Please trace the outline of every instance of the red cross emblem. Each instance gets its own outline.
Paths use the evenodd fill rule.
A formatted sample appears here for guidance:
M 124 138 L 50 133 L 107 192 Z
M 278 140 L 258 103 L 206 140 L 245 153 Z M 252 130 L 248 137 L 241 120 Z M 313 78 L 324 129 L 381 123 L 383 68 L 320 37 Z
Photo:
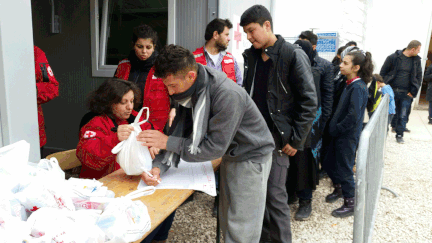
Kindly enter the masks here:
M 241 40 L 240 24 L 238 22 L 237 26 L 237 30 L 235 31 L 234 32 L 234 39 L 236 42 L 236 48 L 239 49 L 239 43 Z
M 90 131 L 86 131 L 84 134 L 84 138 L 91 138 L 96 136 L 96 132 Z

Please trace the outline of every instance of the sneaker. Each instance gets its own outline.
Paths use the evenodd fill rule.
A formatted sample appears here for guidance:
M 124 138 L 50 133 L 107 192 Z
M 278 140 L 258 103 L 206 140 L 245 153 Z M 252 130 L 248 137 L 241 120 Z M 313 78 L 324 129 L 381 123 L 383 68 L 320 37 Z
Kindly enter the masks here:
M 411 131 L 407 128 L 406 127 L 404 132 L 410 133 Z
M 393 127 L 392 126 L 391 132 L 396 133 L 396 129 Z
M 405 143 L 403 137 L 399 135 L 399 136 L 396 137 L 396 139 L 397 143 L 404 144 Z

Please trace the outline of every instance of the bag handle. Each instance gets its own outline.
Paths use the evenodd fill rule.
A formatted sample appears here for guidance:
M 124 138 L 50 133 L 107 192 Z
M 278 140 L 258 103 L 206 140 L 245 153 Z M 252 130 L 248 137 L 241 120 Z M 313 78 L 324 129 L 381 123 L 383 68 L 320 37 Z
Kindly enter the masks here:
M 146 187 L 136 190 L 130 193 L 125 196 L 126 197 L 132 200 L 140 197 L 150 195 L 154 193 L 156 189 L 155 188 L 154 186 L 146 186 Z
M 134 124 L 140 125 L 148 121 L 149 117 L 149 114 L 150 112 L 148 107 L 143 107 L 140 111 L 136 117 L 134 121 Z M 146 119 L 140 122 L 139 119 L 141 118 L 142 114 L 145 109 L 147 110 L 147 115 Z
M 120 152 L 123 147 L 123 143 L 124 144 L 126 140 L 124 140 L 122 141 L 115 146 L 111 151 L 111 153 L 116 154 Z
M 136 199 L 140 197 L 149 195 L 153 194 L 156 190 L 157 189 L 153 186 L 148 186 L 134 191 L 130 193 L 123 197 L 130 199 L 131 200 Z M 98 197 L 91 197 L 90 196 L 89 201 L 93 202 L 104 203 L 110 202 L 116 199 L 117 198 Z

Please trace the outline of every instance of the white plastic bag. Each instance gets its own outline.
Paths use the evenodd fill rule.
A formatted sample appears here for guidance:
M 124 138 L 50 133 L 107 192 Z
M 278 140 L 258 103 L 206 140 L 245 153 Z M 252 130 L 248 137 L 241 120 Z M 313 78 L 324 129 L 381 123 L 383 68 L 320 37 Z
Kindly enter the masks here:
M 71 178 L 65 182 L 70 189 L 70 197 L 76 209 L 76 210 L 93 209 L 99 210 L 103 210 L 108 202 L 94 202 L 89 199 L 93 197 L 110 198 L 114 198 L 115 193 L 111 191 L 100 182 L 96 180 Z
M 131 125 L 133 126 L 134 130 L 127 139 L 121 142 L 114 147 L 111 152 L 114 154 L 117 154 L 117 162 L 125 172 L 128 175 L 138 175 L 142 174 L 145 170 L 150 171 L 152 168 L 152 159 L 148 147 L 143 145 L 136 140 L 137 135 L 142 131 L 140 125 L 148 121 L 149 115 L 149 108 L 143 107 Z M 146 120 L 139 122 L 139 120 L 145 108 L 147 111 L 147 116 Z
M 48 179 L 48 178 L 61 181 L 65 180 L 65 173 L 60 167 L 57 159 L 53 157 L 48 160 L 49 159 L 41 159 L 37 165 L 35 171 L 34 169 L 35 174 L 32 175 L 36 176 L 40 176 L 45 178 L 43 179 Z
M 117 198 L 108 204 L 104 211 L 99 218 L 97 224 L 102 231 L 106 234 L 105 242 L 114 243 L 124 243 L 136 241 L 142 238 L 143 235 L 151 229 L 151 220 L 146 206 L 140 201 L 133 201 L 127 197 L 120 197 L 122 198 Z
M 29 214 L 41 208 L 46 207 L 64 209 L 72 211 L 75 211 L 75 207 L 70 197 L 70 193 L 67 187 L 63 182 L 59 181 L 55 181 L 43 180 L 39 177 L 35 177 L 31 184 L 23 190 L 15 194 L 15 196 L 26 209 Z
M 22 221 L 22 219 L 13 215 L 13 204 L 11 208 L 10 200 L 4 199 L 0 199 L 0 243 L 7 242 L 7 243 L 12 242 L 16 242 L 21 243 L 30 238 L 30 229 L 27 225 L 25 221 Z
M 22 140 L 13 144 L 0 148 L 0 176 L 5 175 L 21 176 L 27 173 L 26 170 L 29 157 L 30 144 L 23 140 Z
M 41 242 L 51 242 L 74 243 L 82 242 L 89 243 L 104 243 L 105 235 L 101 229 L 95 224 L 100 214 L 97 210 L 73 211 L 69 211 L 52 208 L 42 208 L 30 216 L 27 223 L 30 227 L 31 236 L 38 239 Z

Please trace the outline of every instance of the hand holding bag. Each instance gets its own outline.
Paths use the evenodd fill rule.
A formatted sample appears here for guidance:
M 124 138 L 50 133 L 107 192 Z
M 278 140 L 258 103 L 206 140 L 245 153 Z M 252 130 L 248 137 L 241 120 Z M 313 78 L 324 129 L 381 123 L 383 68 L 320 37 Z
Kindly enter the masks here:
M 118 163 L 127 175 L 140 175 L 146 170 L 148 171 L 152 169 L 152 159 L 149 150 L 147 146 L 143 146 L 136 138 L 142 130 L 140 125 L 148 121 L 149 117 L 149 107 L 143 107 L 140 111 L 132 124 L 129 124 L 135 129 L 131 133 L 127 139 L 121 142 L 114 147 L 111 152 L 118 155 L 116 159 Z M 145 120 L 139 122 L 140 117 L 145 109 L 147 110 L 147 116 Z

